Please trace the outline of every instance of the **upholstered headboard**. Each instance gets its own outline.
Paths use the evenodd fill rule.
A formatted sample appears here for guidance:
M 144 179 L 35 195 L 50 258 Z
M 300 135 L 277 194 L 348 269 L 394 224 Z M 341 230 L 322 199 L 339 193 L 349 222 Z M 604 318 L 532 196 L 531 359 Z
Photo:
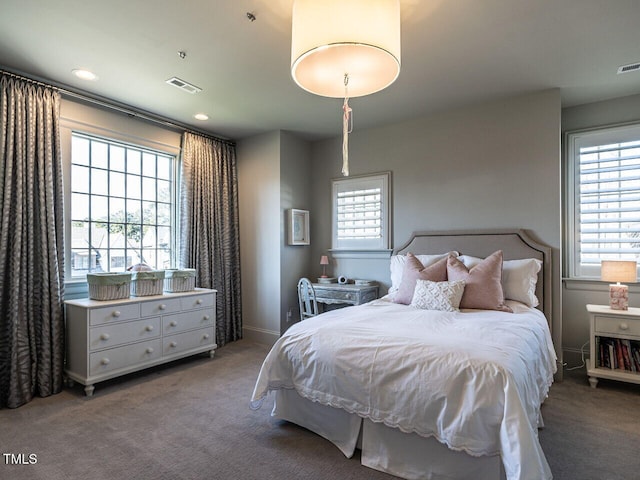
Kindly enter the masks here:
M 527 258 L 535 258 L 541 260 L 543 265 L 538 275 L 538 281 L 536 287 L 536 295 L 540 303 L 538 307 L 545 315 L 550 325 L 552 311 L 551 296 L 552 276 L 551 263 L 552 256 L 551 248 L 536 241 L 524 230 L 471 230 L 467 231 L 452 231 L 414 232 L 406 244 L 394 250 L 394 254 L 405 254 L 409 252 L 416 254 L 438 254 L 450 251 L 457 251 L 461 254 L 484 258 L 497 250 L 503 250 L 503 260 L 511 260 Z

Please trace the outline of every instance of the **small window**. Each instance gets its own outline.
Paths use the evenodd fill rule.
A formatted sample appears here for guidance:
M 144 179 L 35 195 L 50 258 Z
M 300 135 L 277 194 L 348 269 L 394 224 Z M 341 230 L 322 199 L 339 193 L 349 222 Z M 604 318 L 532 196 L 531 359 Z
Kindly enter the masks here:
M 570 221 L 569 240 L 570 278 L 600 278 L 600 264 L 602 260 L 637 260 L 640 256 L 640 124 L 583 132 L 567 134 L 568 184 L 568 217 Z
M 378 174 L 332 180 L 333 215 L 333 231 L 332 250 L 378 250 L 389 249 L 390 243 L 389 227 L 390 223 L 389 192 L 390 172 Z
M 174 225 L 175 205 L 174 156 L 169 154 L 102 138 L 74 132 L 71 141 L 70 261 L 68 266 L 71 279 L 80 279 L 90 272 L 117 272 L 126 270 L 131 265 L 144 262 L 156 269 L 170 268 L 174 265 L 175 245 Z

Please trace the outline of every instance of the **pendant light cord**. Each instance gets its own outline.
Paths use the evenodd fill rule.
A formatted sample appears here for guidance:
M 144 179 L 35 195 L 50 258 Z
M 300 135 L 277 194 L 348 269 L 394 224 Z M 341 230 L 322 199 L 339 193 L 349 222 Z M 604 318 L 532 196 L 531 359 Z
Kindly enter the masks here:
M 348 83 L 349 79 L 348 74 L 344 74 L 345 96 L 343 106 L 343 163 L 342 172 L 343 176 L 349 176 L 348 153 L 348 137 L 353 128 L 352 110 L 348 104 L 349 97 L 348 96 Z

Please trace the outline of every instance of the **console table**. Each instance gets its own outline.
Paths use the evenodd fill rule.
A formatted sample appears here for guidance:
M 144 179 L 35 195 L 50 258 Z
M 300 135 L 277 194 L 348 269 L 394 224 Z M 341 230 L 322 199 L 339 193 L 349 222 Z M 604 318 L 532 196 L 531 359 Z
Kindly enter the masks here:
M 361 285 L 349 284 L 343 285 L 337 284 L 313 283 L 316 296 L 316 302 L 331 305 L 359 305 L 376 299 L 378 295 L 378 285 Z

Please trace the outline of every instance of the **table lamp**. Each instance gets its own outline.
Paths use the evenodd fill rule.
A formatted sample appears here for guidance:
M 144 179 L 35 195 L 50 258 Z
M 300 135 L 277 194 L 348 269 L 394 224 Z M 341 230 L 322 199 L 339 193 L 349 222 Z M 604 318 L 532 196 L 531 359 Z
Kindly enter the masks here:
M 330 264 L 329 263 L 328 257 L 327 255 L 323 255 L 322 257 L 321 255 L 320 265 L 322 265 L 323 270 L 320 278 L 327 278 L 326 271 L 326 265 Z
M 609 288 L 610 302 L 610 308 L 616 310 L 628 310 L 628 286 L 619 282 L 628 282 L 635 283 L 637 280 L 637 261 L 605 260 L 601 262 L 601 281 L 616 282 L 615 284 L 610 284 Z

